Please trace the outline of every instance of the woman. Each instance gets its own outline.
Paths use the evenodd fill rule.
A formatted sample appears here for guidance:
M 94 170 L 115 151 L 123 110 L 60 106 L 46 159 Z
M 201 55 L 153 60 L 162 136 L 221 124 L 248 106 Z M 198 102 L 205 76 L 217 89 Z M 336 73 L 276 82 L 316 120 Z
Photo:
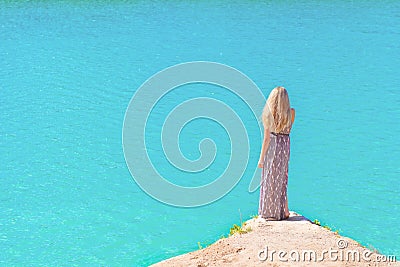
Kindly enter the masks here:
M 290 138 L 289 136 L 295 116 L 295 110 L 291 108 L 287 91 L 284 87 L 276 87 L 271 92 L 266 102 L 262 115 L 262 120 L 264 127 L 264 139 L 262 145 L 258 167 L 262 169 L 259 209 L 258 214 L 263 218 L 270 220 L 278 220 L 287 219 L 289 216 L 287 193 L 288 175 L 288 167 L 290 152 Z

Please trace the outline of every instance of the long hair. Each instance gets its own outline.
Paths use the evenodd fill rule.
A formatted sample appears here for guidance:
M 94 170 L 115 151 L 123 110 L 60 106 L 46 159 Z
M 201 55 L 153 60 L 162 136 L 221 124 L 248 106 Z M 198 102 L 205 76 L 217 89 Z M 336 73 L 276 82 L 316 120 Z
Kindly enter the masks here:
M 289 97 L 287 91 L 284 87 L 278 86 L 272 90 L 266 102 L 262 115 L 262 120 L 264 127 L 269 129 L 271 131 L 279 133 L 284 131 L 290 128 L 292 121 L 291 123 L 292 118 Z

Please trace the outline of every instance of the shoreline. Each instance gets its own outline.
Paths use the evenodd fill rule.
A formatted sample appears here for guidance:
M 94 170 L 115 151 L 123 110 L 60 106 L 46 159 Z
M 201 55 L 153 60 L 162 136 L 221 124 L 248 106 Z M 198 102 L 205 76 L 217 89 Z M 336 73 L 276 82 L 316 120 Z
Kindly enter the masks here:
M 290 218 L 280 221 L 268 221 L 260 217 L 255 218 L 245 221 L 242 226 L 243 234 L 238 231 L 228 237 L 220 239 L 204 248 L 167 259 L 151 265 L 153 267 L 176 266 L 192 266 L 196 267 L 219 266 L 324 266 L 400 266 L 400 262 L 395 262 L 395 260 L 363 246 L 353 239 L 341 235 L 314 223 L 307 218 L 290 210 Z

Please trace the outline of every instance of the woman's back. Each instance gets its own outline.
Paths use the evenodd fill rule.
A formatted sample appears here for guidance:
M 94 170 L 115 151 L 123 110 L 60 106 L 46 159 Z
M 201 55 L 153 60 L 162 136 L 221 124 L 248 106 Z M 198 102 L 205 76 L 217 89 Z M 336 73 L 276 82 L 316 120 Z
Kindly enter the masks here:
M 294 108 L 291 108 L 290 111 L 291 114 L 290 119 L 290 124 L 286 125 L 285 126 L 281 131 L 277 132 L 274 128 L 275 127 L 271 127 L 270 132 L 278 134 L 284 134 L 289 135 L 291 131 L 292 126 L 295 118 L 295 112 Z

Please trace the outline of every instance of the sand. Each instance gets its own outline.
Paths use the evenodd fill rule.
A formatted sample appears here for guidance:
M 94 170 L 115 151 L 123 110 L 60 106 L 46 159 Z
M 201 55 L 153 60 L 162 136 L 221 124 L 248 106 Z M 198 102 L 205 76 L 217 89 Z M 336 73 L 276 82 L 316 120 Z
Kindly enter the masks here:
M 197 267 L 212 266 L 400 266 L 400 262 L 393 262 L 396 260 L 385 258 L 380 254 L 362 246 L 357 242 L 313 223 L 302 215 L 291 211 L 289 219 L 280 221 L 268 221 L 259 217 L 246 221 L 243 228 L 251 227 L 251 231 L 241 234 L 237 233 L 229 237 L 220 239 L 213 244 L 205 248 L 168 259 L 152 265 L 153 267 L 172 266 L 193 266 Z

